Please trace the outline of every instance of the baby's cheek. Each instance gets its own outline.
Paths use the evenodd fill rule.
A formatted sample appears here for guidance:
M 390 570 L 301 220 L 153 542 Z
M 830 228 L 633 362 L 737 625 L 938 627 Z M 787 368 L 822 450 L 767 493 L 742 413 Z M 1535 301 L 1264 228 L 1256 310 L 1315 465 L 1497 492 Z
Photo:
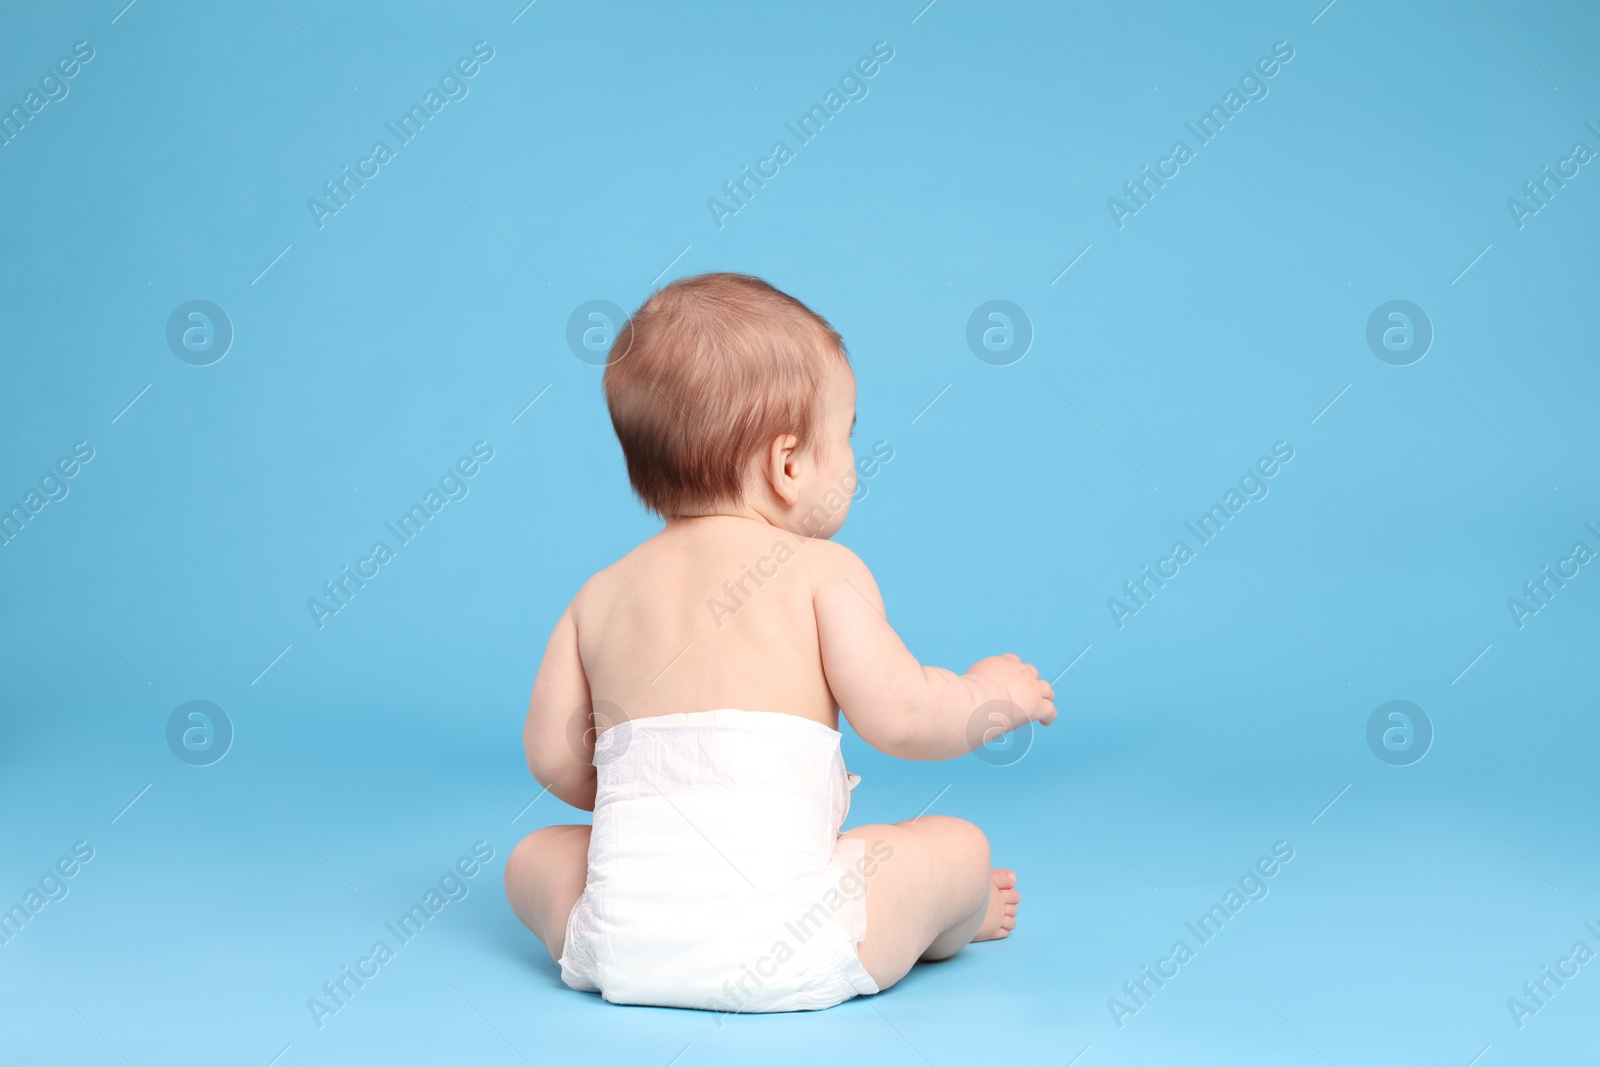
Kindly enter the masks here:
M 842 526 L 846 520 L 854 497 L 847 493 L 841 506 L 832 516 L 827 536 L 831 538 Z

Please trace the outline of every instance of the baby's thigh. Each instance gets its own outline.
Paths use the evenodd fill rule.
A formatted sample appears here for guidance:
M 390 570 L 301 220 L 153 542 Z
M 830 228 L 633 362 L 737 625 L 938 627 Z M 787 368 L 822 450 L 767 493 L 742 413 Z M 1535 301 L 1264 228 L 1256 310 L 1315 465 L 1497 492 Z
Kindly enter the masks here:
M 542 940 L 553 959 L 560 960 L 568 917 L 584 889 L 587 873 L 587 855 L 591 832 L 590 825 L 555 825 L 536 831 L 523 839 L 508 858 L 504 874 L 507 897 L 515 913 Z
M 891 825 L 875 824 L 853 828 L 841 836 L 864 841 L 873 868 L 867 876 L 867 937 L 857 946 L 863 966 L 882 990 L 902 978 L 940 935 L 987 906 L 990 890 L 988 841 L 979 828 L 964 820 L 941 816 L 925 816 L 913 821 Z

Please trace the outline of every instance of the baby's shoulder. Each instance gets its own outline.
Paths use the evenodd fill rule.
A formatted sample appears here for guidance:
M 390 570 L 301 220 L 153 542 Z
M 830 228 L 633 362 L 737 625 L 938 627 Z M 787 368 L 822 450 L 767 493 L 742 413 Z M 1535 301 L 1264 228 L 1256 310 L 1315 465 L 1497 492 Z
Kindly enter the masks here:
M 800 538 L 799 542 L 800 548 L 796 555 L 796 560 L 803 560 L 801 568 L 807 579 L 816 587 L 843 580 L 859 583 L 872 581 L 872 575 L 864 562 L 849 548 L 829 540 Z
M 611 602 L 639 582 L 641 565 L 640 554 L 646 542 L 620 558 L 591 575 L 579 588 L 571 600 L 568 611 L 576 618 L 585 613 L 586 607 L 591 612 Z

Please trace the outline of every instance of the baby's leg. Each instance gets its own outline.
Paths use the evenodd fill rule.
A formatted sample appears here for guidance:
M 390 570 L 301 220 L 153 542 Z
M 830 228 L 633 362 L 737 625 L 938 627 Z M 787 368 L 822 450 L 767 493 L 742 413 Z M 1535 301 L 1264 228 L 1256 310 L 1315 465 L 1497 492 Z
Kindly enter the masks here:
M 989 868 L 989 844 L 980 829 L 963 820 L 940 816 L 926 816 L 905 824 L 858 826 L 842 836 L 864 840 L 875 867 L 867 878 L 867 937 L 857 946 L 862 963 L 881 990 L 901 979 L 918 960 L 948 959 L 971 941 L 1005 937 L 1014 926 L 1018 894 L 1012 872 Z M 893 851 L 884 858 L 884 843 Z
M 587 859 L 591 829 L 590 825 L 554 825 L 539 830 L 522 839 L 508 858 L 504 873 L 507 898 L 516 914 L 541 940 L 555 961 L 559 961 L 563 949 L 567 923 L 573 907 L 584 890 L 587 874 Z

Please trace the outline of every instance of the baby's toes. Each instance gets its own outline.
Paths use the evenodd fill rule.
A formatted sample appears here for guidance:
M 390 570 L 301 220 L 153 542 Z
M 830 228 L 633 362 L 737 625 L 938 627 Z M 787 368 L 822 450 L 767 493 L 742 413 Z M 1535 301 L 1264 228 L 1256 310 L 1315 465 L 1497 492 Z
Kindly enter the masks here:
M 994 885 L 1002 891 L 1013 890 L 1017 883 L 1017 876 L 1013 870 L 1001 868 L 993 868 L 991 872 L 991 878 Z

